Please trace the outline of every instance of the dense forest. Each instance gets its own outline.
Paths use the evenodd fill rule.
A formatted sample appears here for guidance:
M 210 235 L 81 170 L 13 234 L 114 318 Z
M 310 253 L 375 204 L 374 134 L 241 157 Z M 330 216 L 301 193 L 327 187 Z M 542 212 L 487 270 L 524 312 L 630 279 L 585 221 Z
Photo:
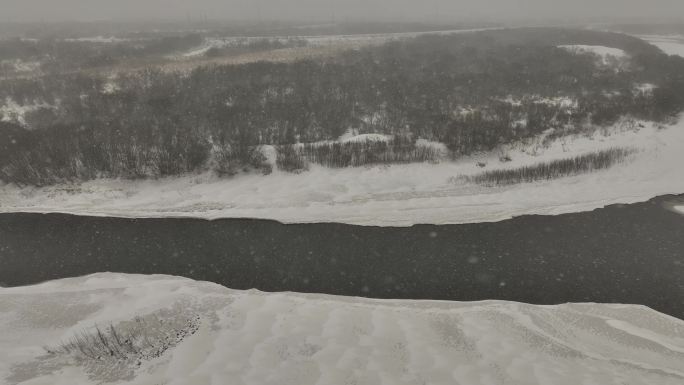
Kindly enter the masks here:
M 529 28 L 446 35 L 428 35 L 352 50 L 331 58 L 278 63 L 261 62 L 238 65 L 216 65 L 176 72 L 151 68 L 117 73 L 73 72 L 1 79 L 0 98 L 23 112 L 0 116 L 0 180 L 10 183 L 40 185 L 102 177 L 134 178 L 167 176 L 212 169 L 225 176 L 246 168 L 267 170 L 259 145 L 274 145 L 278 153 L 278 166 L 288 170 L 302 170 L 305 160 L 339 167 L 373 163 L 432 160 L 436 155 L 415 147 L 419 138 L 445 143 L 454 158 L 539 134 L 553 128 L 557 133 L 584 132 L 611 124 L 625 116 L 654 121 L 668 121 L 684 109 L 684 58 L 666 55 L 644 41 L 621 34 L 578 30 Z M 123 51 L 107 54 L 115 61 L 126 57 L 126 50 L 166 51 L 200 43 L 191 35 L 146 45 L 112 45 Z M 392 135 L 392 140 L 379 145 L 335 144 L 315 148 L 310 143 L 335 140 L 347 131 Z M 620 62 L 606 62 L 592 53 L 577 53 L 557 46 L 574 44 L 599 45 L 622 49 L 629 55 Z M 99 57 L 59 51 L 75 60 L 95 60 Z M 0 43 L 0 56 L 11 54 L 12 44 Z M 37 44 L 37 50 L 55 49 L 55 42 Z

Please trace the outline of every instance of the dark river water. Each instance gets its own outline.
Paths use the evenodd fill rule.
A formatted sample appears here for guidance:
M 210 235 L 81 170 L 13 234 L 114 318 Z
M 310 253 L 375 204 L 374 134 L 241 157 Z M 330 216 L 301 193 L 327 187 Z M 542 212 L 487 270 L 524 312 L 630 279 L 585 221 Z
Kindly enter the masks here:
M 387 228 L 326 224 L 285 225 L 272 221 L 235 219 L 211 221 L 188 219 L 128 219 L 85 217 L 56 214 L 0 214 L 0 282 L 8 287 L 105 271 L 148 274 L 155 273 L 176 275 L 215 282 L 236 289 L 257 288 L 266 291 L 295 291 L 384 298 L 433 299 L 467 301 L 489 299 L 509 300 L 539 304 L 554 304 L 568 302 L 600 302 L 642 304 L 684 320 L 684 217 L 666 208 L 667 203 L 684 197 L 665 196 L 640 204 L 611 206 L 591 212 L 552 216 L 526 216 L 495 223 Z

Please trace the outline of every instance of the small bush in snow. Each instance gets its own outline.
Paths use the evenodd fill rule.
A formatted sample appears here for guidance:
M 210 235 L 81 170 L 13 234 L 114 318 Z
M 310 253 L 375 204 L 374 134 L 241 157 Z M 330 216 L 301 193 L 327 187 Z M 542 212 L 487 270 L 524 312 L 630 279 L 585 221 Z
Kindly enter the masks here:
M 76 333 L 69 339 L 56 346 L 44 347 L 48 354 L 55 357 L 64 356 L 70 356 L 79 361 L 89 361 L 104 362 L 113 361 L 130 363 L 139 365 L 144 360 L 152 359 L 160 356 L 167 350 L 175 346 L 185 338 L 195 333 L 199 327 L 199 316 L 180 322 L 168 322 L 155 316 L 144 317 L 137 317 L 134 321 L 115 326 L 111 325 L 106 328 L 102 328 L 98 326 Z
M 268 160 L 264 154 L 259 147 L 249 149 L 244 160 L 246 164 L 251 168 L 260 171 L 264 175 L 268 175 L 272 173 L 272 165 L 268 163 Z
M 209 165 L 210 169 L 220 176 L 232 176 L 237 174 L 241 168 L 244 171 L 257 170 L 266 176 L 272 172 L 272 167 L 268 162 L 267 158 L 262 152 L 259 147 L 255 147 L 238 149 L 234 149 L 229 146 L 216 146 L 212 152 L 212 160 Z

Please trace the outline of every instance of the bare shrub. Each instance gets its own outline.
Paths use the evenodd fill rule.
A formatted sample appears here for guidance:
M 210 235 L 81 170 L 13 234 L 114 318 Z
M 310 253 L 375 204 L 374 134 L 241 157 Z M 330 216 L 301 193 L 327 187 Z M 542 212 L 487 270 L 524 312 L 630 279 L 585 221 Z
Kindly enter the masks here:
M 230 146 L 216 146 L 212 151 L 210 168 L 219 176 L 223 177 L 226 176 L 232 176 L 238 173 L 239 166 L 240 166 L 238 158 Z
M 290 145 L 278 146 L 278 168 L 287 171 L 302 171 L 307 163 L 314 163 L 333 168 L 359 167 L 368 165 L 425 162 L 437 162 L 441 155 L 440 150 L 427 146 L 419 146 L 410 138 L 399 136 L 383 141 L 336 142 L 326 143 L 308 143 L 300 145 Z
M 220 176 L 234 176 L 241 170 L 246 172 L 252 170 L 257 170 L 265 175 L 272 173 L 272 165 L 268 163 L 268 160 L 259 147 L 239 147 L 235 148 L 228 145 L 223 146 L 217 146 L 213 149 L 210 163 L 208 168 Z
M 304 155 L 293 145 L 276 146 L 277 155 L 276 164 L 279 170 L 297 173 L 308 170 L 308 163 Z
M 520 183 L 526 183 L 544 180 L 548 180 L 585 173 L 608 168 L 625 161 L 631 155 L 636 151 L 634 149 L 618 148 L 613 148 L 596 152 L 575 157 L 511 169 L 495 170 L 488 171 L 472 176 L 466 176 L 459 179 L 483 185 L 508 185 Z
M 199 327 L 199 317 L 197 316 L 180 323 L 176 322 L 168 322 L 155 316 L 137 317 L 134 321 L 121 324 L 117 326 L 110 325 L 104 329 L 96 325 L 92 328 L 75 334 L 69 339 L 56 346 L 48 346 L 44 348 L 50 356 L 70 356 L 81 361 L 106 361 L 113 360 L 139 364 L 142 360 L 149 360 L 160 356 L 167 350 L 175 346 L 185 338 L 195 333 Z
M 272 173 L 272 165 L 268 163 L 268 160 L 264 154 L 259 147 L 253 147 L 248 150 L 245 155 L 243 161 L 249 168 L 254 169 L 260 171 L 264 175 L 268 175 Z

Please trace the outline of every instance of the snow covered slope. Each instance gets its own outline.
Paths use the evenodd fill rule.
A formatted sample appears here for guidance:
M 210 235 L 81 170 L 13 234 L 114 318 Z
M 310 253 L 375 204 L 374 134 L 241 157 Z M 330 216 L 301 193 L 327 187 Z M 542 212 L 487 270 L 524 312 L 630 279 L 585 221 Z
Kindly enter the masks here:
M 656 46 L 666 53 L 670 55 L 678 55 L 684 57 L 684 36 L 678 35 L 641 35 L 637 36 L 644 40 Z
M 437 164 L 418 164 L 339 169 L 312 166 L 310 171 L 296 174 L 275 171 L 272 175 L 243 174 L 232 178 L 219 178 L 210 174 L 146 181 L 98 180 L 78 185 L 66 185 L 41 188 L 20 188 L 9 185 L 0 187 L 0 212 L 61 212 L 82 215 L 100 215 L 130 217 L 262 218 L 279 220 L 288 223 L 315 222 L 336 222 L 364 225 L 407 226 L 419 223 L 439 224 L 496 221 L 527 214 L 555 214 L 592 210 L 609 204 L 645 201 L 659 195 L 684 193 L 684 120 L 675 125 L 660 128 L 650 123 L 620 125 L 591 136 L 563 137 L 546 144 L 543 138 L 504 147 L 494 152 Z M 483 171 L 521 167 L 617 147 L 637 149 L 632 161 L 602 171 L 548 181 L 501 187 L 486 187 L 462 181 L 459 177 L 477 174 Z M 508 156 L 510 162 L 500 161 Z
M 624 57 L 628 55 L 623 50 L 615 48 L 603 46 L 591 45 L 561 45 L 560 48 L 563 48 L 573 52 L 590 52 L 596 54 L 600 56 L 607 56 Z
M 588 45 L 562 45 L 558 48 L 563 48 L 571 52 L 578 53 L 591 53 L 596 55 L 601 59 L 602 63 L 607 65 L 613 60 L 617 60 L 627 58 L 628 56 L 626 52 L 620 49 L 609 47 L 604 46 Z
M 295 39 L 296 40 L 305 41 L 308 45 L 316 47 L 333 45 L 338 44 L 352 48 L 359 48 L 371 45 L 378 45 L 393 41 L 408 39 L 426 35 L 451 35 L 496 30 L 502 28 L 478 28 L 474 29 L 437 30 L 433 31 L 367 34 L 329 35 L 320 35 L 312 36 L 306 35 L 294 36 L 290 35 L 286 36 L 229 37 L 208 38 L 198 47 L 193 48 L 181 56 L 186 57 L 194 57 L 203 55 L 212 48 L 221 48 L 246 42 L 263 41 L 264 39 L 277 40 L 284 42 Z
M 0 382 L 4 384 L 85 384 L 105 382 L 132 384 L 200 385 L 205 384 L 305 385 L 310 384 L 450 384 L 569 384 L 681 385 L 684 381 L 684 322 L 640 306 L 596 304 L 569 304 L 557 306 L 539 306 L 502 302 L 454 303 L 445 302 L 376 300 L 286 293 L 270 294 L 254 291 L 234 291 L 214 284 L 164 276 L 96 275 L 50 282 L 35 286 L 0 290 Z M 103 358 L 81 359 L 77 353 L 48 355 L 42 346 L 55 346 L 79 333 L 88 332 L 94 325 L 118 327 L 152 315 L 158 318 L 159 329 L 189 318 L 198 319 L 196 329 L 158 357 L 140 360 L 132 365 Z

